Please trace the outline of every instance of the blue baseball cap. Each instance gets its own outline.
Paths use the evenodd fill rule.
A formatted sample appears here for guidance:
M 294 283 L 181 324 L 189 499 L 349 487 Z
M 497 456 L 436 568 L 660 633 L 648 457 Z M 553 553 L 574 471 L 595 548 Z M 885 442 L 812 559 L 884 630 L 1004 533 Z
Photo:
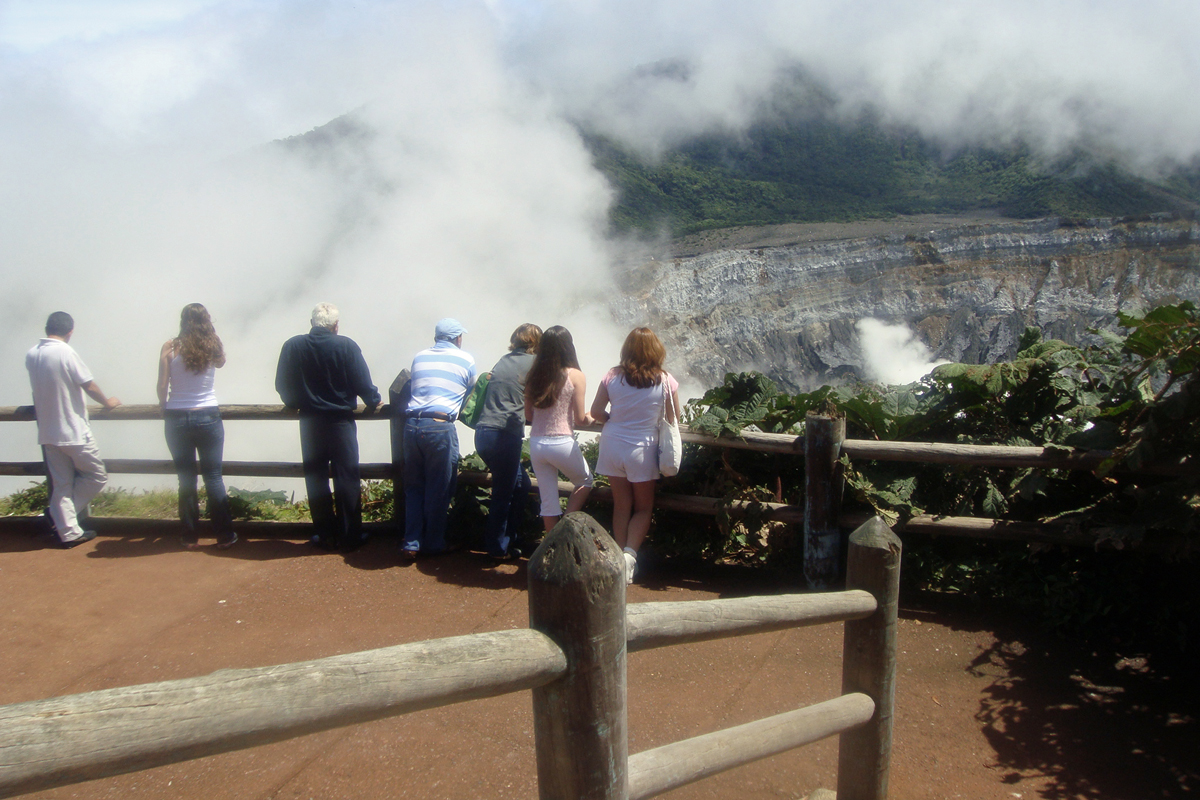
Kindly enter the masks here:
M 435 335 L 435 339 L 454 339 L 467 332 L 460 322 L 452 318 L 444 318 L 436 324 Z

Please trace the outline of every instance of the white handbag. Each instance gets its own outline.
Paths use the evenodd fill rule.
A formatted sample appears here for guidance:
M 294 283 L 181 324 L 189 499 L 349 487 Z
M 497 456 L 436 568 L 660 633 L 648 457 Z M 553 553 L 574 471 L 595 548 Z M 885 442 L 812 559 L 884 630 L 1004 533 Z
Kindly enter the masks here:
M 662 373 L 662 383 L 664 394 L 664 403 L 658 426 L 659 471 L 664 476 L 669 477 L 678 474 L 681 465 L 682 453 L 682 441 L 677 419 L 672 421 L 667 419 L 667 408 L 669 404 L 674 411 L 670 390 L 667 385 L 666 373 Z

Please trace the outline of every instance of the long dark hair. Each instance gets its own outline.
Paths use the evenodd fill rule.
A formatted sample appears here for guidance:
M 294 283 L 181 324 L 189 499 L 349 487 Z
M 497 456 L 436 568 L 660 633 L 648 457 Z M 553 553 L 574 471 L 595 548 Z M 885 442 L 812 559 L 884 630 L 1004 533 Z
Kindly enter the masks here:
M 653 331 L 646 327 L 638 327 L 629 333 L 622 346 L 620 368 L 626 382 L 637 388 L 647 388 L 658 383 L 663 372 L 663 365 L 666 355 L 665 346 Z
M 193 373 L 202 373 L 211 366 L 220 367 L 225 363 L 225 356 L 222 342 L 216 333 L 208 311 L 202 304 L 192 303 L 182 309 L 180 321 L 180 332 L 177 340 L 179 344 L 178 352 L 186 368 Z
M 579 369 L 579 364 L 571 333 L 563 326 L 553 326 L 544 331 L 538 344 L 537 356 L 528 374 L 526 382 L 526 396 L 530 398 L 535 408 L 549 408 L 555 403 L 565 384 L 567 368 Z

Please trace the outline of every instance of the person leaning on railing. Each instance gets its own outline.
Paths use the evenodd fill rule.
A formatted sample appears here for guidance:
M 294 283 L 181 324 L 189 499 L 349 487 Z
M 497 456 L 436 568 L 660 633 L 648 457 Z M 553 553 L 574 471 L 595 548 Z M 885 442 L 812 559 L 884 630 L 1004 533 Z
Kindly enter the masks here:
M 591 425 L 592 418 L 585 410 L 586 379 L 581 371 L 570 331 L 561 326 L 553 326 L 544 332 L 539 345 L 539 351 L 526 382 L 525 405 L 526 419 L 531 422 L 530 450 L 531 462 L 537 477 L 544 531 L 549 532 L 564 514 L 559 501 L 558 480 L 559 471 L 568 477 L 574 487 L 568 501 L 567 513 L 581 510 L 590 494 L 594 480 L 575 436 L 575 425 Z
M 406 409 L 403 445 L 405 502 L 405 533 L 400 556 L 410 562 L 418 557 L 440 555 L 451 551 L 446 539 L 449 506 L 456 490 L 459 453 L 458 435 L 454 424 L 465 399 L 476 382 L 478 373 L 473 356 L 461 348 L 465 328 L 454 318 L 444 318 L 435 325 L 435 345 L 416 354 L 411 367 L 411 398 Z
M 542 331 L 536 324 L 524 323 L 511 334 L 509 352 L 498 361 L 490 372 L 483 400 L 483 410 L 475 426 L 475 449 L 492 474 L 492 485 L 485 528 L 485 541 L 488 554 L 496 560 L 513 560 L 519 557 L 525 544 L 522 534 L 527 499 L 532 486 L 528 473 L 521 460 L 525 429 L 524 416 L 524 394 L 527 375 L 534 361 Z
M 237 535 L 233 530 L 230 504 L 222 476 L 224 430 L 215 390 L 215 370 L 224 366 L 226 359 L 222 342 L 216 333 L 208 310 L 198 302 L 184 307 L 181 313 L 179 335 L 163 344 L 160 352 L 157 389 L 159 403 L 163 411 L 165 436 L 179 482 L 178 502 L 179 516 L 184 528 L 182 543 L 187 550 L 199 548 L 197 529 L 199 510 L 197 487 L 197 456 L 206 491 L 208 512 L 216 534 L 218 548 L 227 549 L 237 542 Z
M 632 582 L 636 568 L 637 553 L 650 527 L 657 480 L 660 476 L 658 453 L 658 423 L 664 412 L 668 419 L 678 420 L 680 413 L 677 381 L 663 369 L 666 351 L 660 339 L 649 328 L 639 327 L 630 332 L 622 347 L 620 364 L 609 371 L 601 381 L 591 408 L 591 415 L 602 424 L 596 472 L 608 476 L 613 498 L 613 537 L 624 552 L 627 584 Z
M 121 405 L 119 398 L 106 396 L 95 382 L 89 369 L 69 344 L 74 330 L 74 319 L 64 311 L 50 314 L 45 326 L 46 336 L 26 354 L 26 365 L 30 378 L 38 430 L 38 442 L 42 446 L 51 486 L 49 509 L 58 537 L 63 547 L 70 548 L 95 538 L 96 532 L 82 529 L 78 519 L 86 514 L 88 504 L 107 482 L 107 472 L 90 428 L 85 394 L 109 409 Z
M 354 414 L 359 396 L 372 413 L 383 402 L 359 347 L 353 340 L 339 334 L 339 311 L 331 303 L 319 303 L 312 312 L 310 333 L 291 337 L 283 346 L 277 367 L 276 388 L 285 406 L 299 410 L 300 441 L 305 482 L 315 533 L 310 541 L 316 547 L 327 550 L 354 551 L 368 539 L 362 528 L 361 488 L 357 431 Z M 330 491 L 329 478 L 332 466 L 334 491 Z

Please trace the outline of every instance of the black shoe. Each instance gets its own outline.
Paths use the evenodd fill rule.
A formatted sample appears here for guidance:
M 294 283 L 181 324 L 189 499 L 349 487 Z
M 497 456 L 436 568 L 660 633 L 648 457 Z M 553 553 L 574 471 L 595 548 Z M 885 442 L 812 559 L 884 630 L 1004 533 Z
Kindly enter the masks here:
M 43 514 L 39 521 L 38 527 L 39 529 L 39 535 L 47 535 L 56 539 L 58 538 L 57 529 L 49 510 L 49 508 L 43 509 Z
M 416 561 L 418 557 L 418 550 L 402 549 L 401 548 L 400 553 L 401 560 L 406 563 L 411 563 Z
M 309 540 L 311 545 L 323 550 L 332 552 L 338 550 L 336 543 L 335 543 L 328 539 L 319 535 L 313 535 Z
M 70 549 L 96 538 L 96 532 L 88 530 L 83 532 L 82 535 L 75 539 L 67 541 L 60 542 L 62 549 Z
M 461 551 L 465 549 L 465 545 L 462 543 L 456 543 L 447 546 L 443 549 L 435 551 L 430 551 L 422 550 L 421 552 L 422 556 L 437 557 L 453 554 Z
M 368 533 L 362 533 L 356 540 L 343 540 L 340 549 L 343 552 L 348 553 L 356 551 L 364 545 L 370 538 Z
M 217 546 L 218 549 L 224 550 L 228 549 L 239 541 L 236 531 L 231 533 L 231 538 L 226 541 L 218 541 Z

